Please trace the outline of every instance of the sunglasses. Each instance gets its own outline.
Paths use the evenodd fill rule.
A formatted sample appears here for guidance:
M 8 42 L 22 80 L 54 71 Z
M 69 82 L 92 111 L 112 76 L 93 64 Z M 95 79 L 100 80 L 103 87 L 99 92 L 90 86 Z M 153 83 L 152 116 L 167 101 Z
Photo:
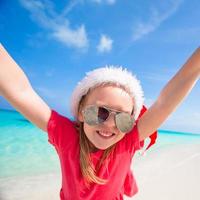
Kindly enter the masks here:
M 135 121 L 133 116 L 125 112 L 116 111 L 103 106 L 91 105 L 86 107 L 82 110 L 84 121 L 85 122 L 89 125 L 93 126 L 101 124 L 106 121 L 109 117 L 112 112 L 114 114 L 115 124 L 119 131 L 120 130 L 122 132 L 129 132 L 133 127 Z

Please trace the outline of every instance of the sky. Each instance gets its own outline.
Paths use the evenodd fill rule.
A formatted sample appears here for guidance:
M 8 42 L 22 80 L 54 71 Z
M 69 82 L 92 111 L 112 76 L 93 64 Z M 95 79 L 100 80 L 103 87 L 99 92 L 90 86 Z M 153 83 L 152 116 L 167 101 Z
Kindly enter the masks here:
M 145 99 L 145 105 L 148 107 L 156 100 L 165 84 L 170 80 L 186 61 L 192 53 L 200 44 L 200 0 L 153 0 L 149 1 L 145 0 L 78 0 L 60 1 L 56 0 L 52 1 L 48 0 L 0 0 L 0 41 L 26 74 L 33 88 L 50 107 L 67 116 L 71 117 L 69 105 L 71 94 L 77 83 L 84 77 L 85 73 L 98 67 L 108 65 L 123 66 L 132 72 L 140 81 L 144 91 Z M 160 128 L 163 129 L 185 132 L 200 133 L 200 105 L 199 101 L 200 93 L 200 84 L 198 81 L 191 92 L 169 117 Z M 0 97 L 0 108 L 5 109 L 15 109 L 2 97 Z

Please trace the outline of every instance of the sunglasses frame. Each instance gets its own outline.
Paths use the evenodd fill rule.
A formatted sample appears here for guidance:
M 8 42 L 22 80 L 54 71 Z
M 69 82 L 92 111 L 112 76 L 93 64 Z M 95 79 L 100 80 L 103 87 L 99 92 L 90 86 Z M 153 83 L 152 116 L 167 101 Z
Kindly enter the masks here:
M 133 128 L 135 121 L 134 117 L 130 114 L 126 112 L 121 111 L 112 109 L 105 106 L 91 105 L 87 105 L 82 111 L 83 117 L 85 122 L 90 125 L 92 126 L 101 124 L 108 120 L 111 114 L 113 113 L 114 115 L 114 119 L 116 127 L 122 132 L 128 132 Z M 109 114 L 107 118 L 103 121 L 99 121 L 98 116 L 99 108 L 103 108 L 107 110 Z M 123 122 L 123 118 L 125 119 L 126 116 L 126 120 L 128 120 L 126 124 L 121 123 L 122 120 Z M 120 118 L 120 115 L 124 115 L 124 117 L 123 117 Z M 90 117 L 86 116 L 88 115 L 92 115 Z M 91 110 L 88 109 L 91 108 Z

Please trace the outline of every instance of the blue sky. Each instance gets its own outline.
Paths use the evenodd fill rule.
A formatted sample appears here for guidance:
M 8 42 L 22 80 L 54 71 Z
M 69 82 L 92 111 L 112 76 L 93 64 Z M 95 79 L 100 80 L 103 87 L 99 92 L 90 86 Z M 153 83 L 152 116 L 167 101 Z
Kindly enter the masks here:
M 69 1 L 31 0 L 20 0 L 12 1 L 0 0 L 0 40 L 9 52 L 26 73 L 33 87 L 42 98 L 47 102 L 49 106 L 57 110 L 63 114 L 70 116 L 69 109 L 69 101 L 71 93 L 79 80 L 83 77 L 85 73 L 97 67 L 107 65 L 121 65 L 127 68 L 134 73 L 141 82 L 145 95 L 145 103 L 148 107 L 155 101 L 162 88 L 184 63 L 194 50 L 199 46 L 200 40 L 200 4 L 199 0 L 167 0 L 163 1 L 155 0 L 148 1 L 132 0 L 73 0 Z M 200 110 L 199 106 L 200 84 L 198 82 L 189 95 L 177 109 L 160 128 L 171 130 L 200 133 Z M 12 109 L 11 107 L 1 96 L 0 101 L 0 108 Z

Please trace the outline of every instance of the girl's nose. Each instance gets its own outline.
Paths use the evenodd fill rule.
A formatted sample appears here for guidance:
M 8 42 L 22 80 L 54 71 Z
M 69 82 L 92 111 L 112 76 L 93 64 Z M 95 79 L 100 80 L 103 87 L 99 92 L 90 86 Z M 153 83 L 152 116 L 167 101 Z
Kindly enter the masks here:
M 113 128 L 116 127 L 115 120 L 115 116 L 112 112 L 110 115 L 106 120 L 105 122 L 104 120 L 104 125 L 108 126 Z

